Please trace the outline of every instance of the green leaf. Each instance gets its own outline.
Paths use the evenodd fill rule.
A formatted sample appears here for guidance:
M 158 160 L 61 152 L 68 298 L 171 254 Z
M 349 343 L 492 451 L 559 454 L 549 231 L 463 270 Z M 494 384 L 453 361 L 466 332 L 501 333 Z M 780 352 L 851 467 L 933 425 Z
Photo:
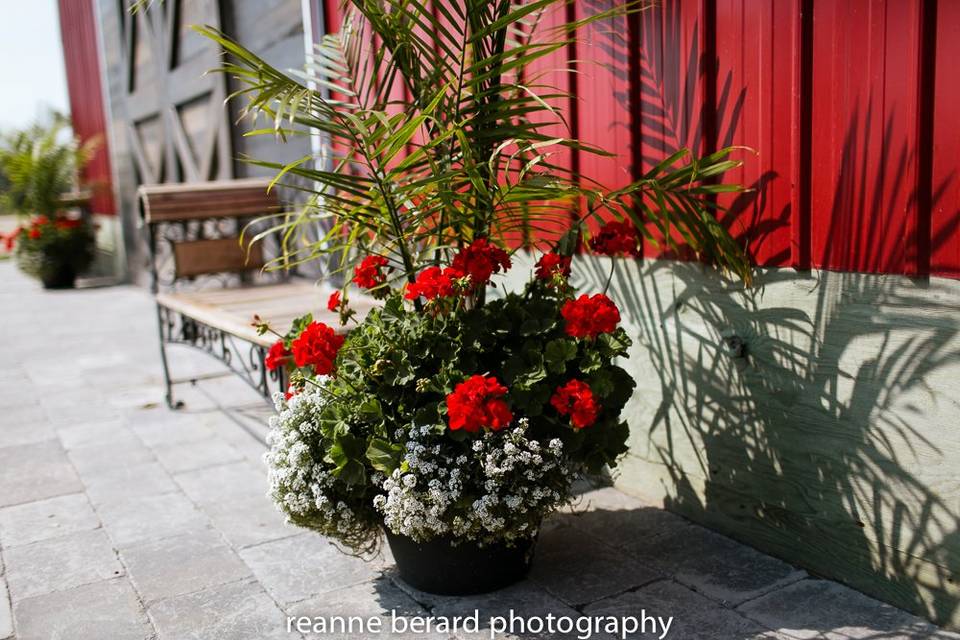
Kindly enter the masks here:
M 331 472 L 348 484 L 363 484 L 366 480 L 366 473 L 363 461 L 365 456 L 366 440 L 348 433 L 344 433 L 336 437 L 327 454 L 326 460 L 336 466 Z
M 552 373 L 561 374 L 565 371 L 567 362 L 576 358 L 577 352 L 577 345 L 575 341 L 569 339 L 559 338 L 548 342 L 545 351 L 545 360 L 549 368 Z
M 380 402 L 376 397 L 366 399 L 361 405 L 359 411 L 362 416 L 368 419 L 374 420 L 383 418 L 383 410 Z
M 600 354 L 597 350 L 591 349 L 586 351 L 579 361 L 579 368 L 582 373 L 590 373 L 599 369 L 603 364 L 603 360 Z
M 389 476 L 393 471 L 399 467 L 404 449 L 402 445 L 397 444 L 393 444 L 381 439 L 372 439 L 366 451 L 366 457 L 373 468 Z

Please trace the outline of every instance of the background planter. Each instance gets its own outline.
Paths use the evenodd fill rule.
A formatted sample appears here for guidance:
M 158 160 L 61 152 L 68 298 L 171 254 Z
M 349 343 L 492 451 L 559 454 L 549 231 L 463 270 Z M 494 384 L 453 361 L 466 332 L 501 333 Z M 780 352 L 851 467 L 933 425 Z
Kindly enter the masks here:
M 43 271 L 40 278 L 45 289 L 70 289 L 75 287 L 76 273 L 72 266 L 64 264 L 53 264 Z
M 402 580 L 411 586 L 425 592 L 442 595 L 465 595 L 489 592 L 506 587 L 525 578 L 532 564 L 536 538 L 520 542 L 510 547 L 503 544 L 481 546 L 471 541 L 460 541 L 455 545 L 452 538 L 440 538 L 421 543 L 386 530 L 386 536 Z

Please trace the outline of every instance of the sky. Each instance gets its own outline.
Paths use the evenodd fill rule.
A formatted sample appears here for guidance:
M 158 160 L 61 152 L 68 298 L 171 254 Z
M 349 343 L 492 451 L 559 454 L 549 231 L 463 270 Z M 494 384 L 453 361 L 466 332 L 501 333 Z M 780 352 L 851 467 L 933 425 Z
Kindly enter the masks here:
M 67 113 L 68 105 L 58 18 L 57 0 L 0 0 L 0 84 L 0 132 L 28 125 L 52 108 Z

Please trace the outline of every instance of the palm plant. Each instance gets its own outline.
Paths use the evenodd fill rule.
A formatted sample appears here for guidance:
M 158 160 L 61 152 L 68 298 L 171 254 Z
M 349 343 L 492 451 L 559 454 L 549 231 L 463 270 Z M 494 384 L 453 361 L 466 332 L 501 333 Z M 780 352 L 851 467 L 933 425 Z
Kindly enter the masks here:
M 94 139 L 82 144 L 68 135 L 70 124 L 68 119 L 61 115 L 54 114 L 49 124 L 37 123 L 25 129 L 7 134 L 0 145 L 0 173 L 4 177 L 1 193 L 3 208 L 21 215 L 43 215 L 51 217 L 62 207 L 60 197 L 74 187 L 77 172 L 86 164 L 97 144 Z
M 285 248 L 275 267 L 287 267 L 336 252 L 340 269 L 349 269 L 362 255 L 379 254 L 393 263 L 392 277 L 412 282 L 421 267 L 446 263 L 453 251 L 482 236 L 502 245 L 535 236 L 541 244 L 564 240 L 561 250 L 571 252 L 593 219 L 630 219 L 649 241 L 686 246 L 701 258 L 749 280 L 751 269 L 743 251 L 714 217 L 715 194 L 740 188 L 718 183 L 719 175 L 738 165 L 727 148 L 700 159 L 681 149 L 622 189 L 610 190 L 554 160 L 559 150 L 608 155 L 606 151 L 568 136 L 547 135 L 545 123 L 566 124 L 563 112 L 552 105 L 569 96 L 547 82 L 540 66 L 553 54 L 573 44 L 578 28 L 645 8 L 643 2 L 633 1 L 584 19 L 546 28 L 541 24 L 547 12 L 563 11 L 573 0 L 464 0 L 458 3 L 422 0 L 353 0 L 343 4 L 341 30 L 322 37 L 303 74 L 287 75 L 214 28 L 198 27 L 200 32 L 219 43 L 229 55 L 221 69 L 241 82 L 235 95 L 249 98 L 243 113 L 253 118 L 266 116 L 273 125 L 252 133 L 285 136 L 313 133 L 323 140 L 323 157 L 307 156 L 286 164 L 252 160 L 277 171 L 276 182 L 295 175 L 308 185 L 309 202 L 298 214 L 277 214 L 257 237 L 278 233 Z M 307 231 L 322 228 L 319 239 Z

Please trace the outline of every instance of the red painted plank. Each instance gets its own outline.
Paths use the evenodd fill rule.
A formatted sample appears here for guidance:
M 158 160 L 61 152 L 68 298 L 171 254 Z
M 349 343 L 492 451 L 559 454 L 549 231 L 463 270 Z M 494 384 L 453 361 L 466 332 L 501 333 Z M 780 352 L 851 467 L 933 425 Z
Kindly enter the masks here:
M 736 182 L 751 188 L 751 192 L 721 197 L 718 203 L 729 209 L 723 219 L 728 228 L 748 250 L 758 264 L 766 266 L 784 266 L 791 262 L 791 223 L 800 206 L 798 185 L 794 183 L 794 170 L 801 160 L 797 132 L 799 128 L 799 93 L 793 90 L 799 81 L 800 0 L 773 0 L 757 3 L 746 0 L 718 0 L 716 7 L 716 42 L 718 63 L 715 120 L 719 147 L 740 145 L 752 148 L 757 155 L 746 152 L 736 155 L 745 161 L 743 167 L 726 175 L 724 182 Z
M 844 271 L 917 273 L 917 153 L 921 0 L 848 0 L 842 3 L 814 2 L 813 31 L 813 67 L 815 71 L 812 108 L 812 149 L 811 170 L 812 256 L 815 266 Z
M 579 153 L 579 169 L 587 185 L 595 187 L 597 183 L 608 189 L 622 188 L 633 180 L 633 138 L 630 66 L 631 42 L 627 16 L 593 23 L 579 31 L 576 48 L 578 108 L 576 112 L 578 138 L 584 142 L 615 154 L 611 158 L 588 153 Z M 583 19 L 614 6 L 613 0 L 575 4 L 577 19 Z
M 540 96 L 575 93 L 574 76 L 569 72 L 572 58 L 570 49 L 565 48 L 551 55 L 538 59 L 525 70 L 526 74 L 522 81 Z M 549 112 L 532 113 L 529 121 L 540 124 L 539 133 L 552 137 L 576 137 L 577 105 L 569 98 L 555 98 L 546 101 L 555 109 L 562 114 L 569 126 Z M 531 232 L 533 242 L 542 248 L 558 239 L 569 227 L 569 222 L 557 220 L 537 221 Z M 566 23 L 569 18 L 567 7 L 560 3 L 544 13 L 533 36 L 533 42 L 544 42 L 551 27 Z M 549 162 L 567 170 L 576 171 L 578 158 L 571 150 L 561 147 L 554 147 Z M 509 243 L 514 247 L 523 244 L 519 232 Z
M 712 147 L 711 110 L 705 102 L 709 95 L 709 78 L 704 62 L 707 52 L 712 27 L 704 2 L 665 0 L 640 13 L 638 52 L 639 89 L 640 105 L 634 108 L 634 161 L 639 163 L 641 173 L 648 170 L 676 151 L 687 148 L 699 156 Z M 676 252 L 667 251 L 660 232 L 651 224 L 648 228 L 658 243 L 645 243 L 644 255 L 648 257 L 676 257 Z
M 60 26 L 72 124 L 75 135 L 84 141 L 95 139 L 99 141 L 99 145 L 89 163 L 82 172 L 82 179 L 93 191 L 91 208 L 94 213 L 112 215 L 116 213 L 111 184 L 112 177 L 106 129 L 106 123 L 99 61 L 93 0 L 59 0 Z
M 957 81 L 956 61 L 960 59 L 960 2 L 940 2 L 937 7 L 936 26 L 936 70 L 933 90 L 932 181 L 932 209 L 930 251 L 930 267 L 933 274 L 960 278 L 960 173 L 957 168 L 960 163 L 960 129 L 957 125 L 957 117 L 960 112 L 960 85 Z

